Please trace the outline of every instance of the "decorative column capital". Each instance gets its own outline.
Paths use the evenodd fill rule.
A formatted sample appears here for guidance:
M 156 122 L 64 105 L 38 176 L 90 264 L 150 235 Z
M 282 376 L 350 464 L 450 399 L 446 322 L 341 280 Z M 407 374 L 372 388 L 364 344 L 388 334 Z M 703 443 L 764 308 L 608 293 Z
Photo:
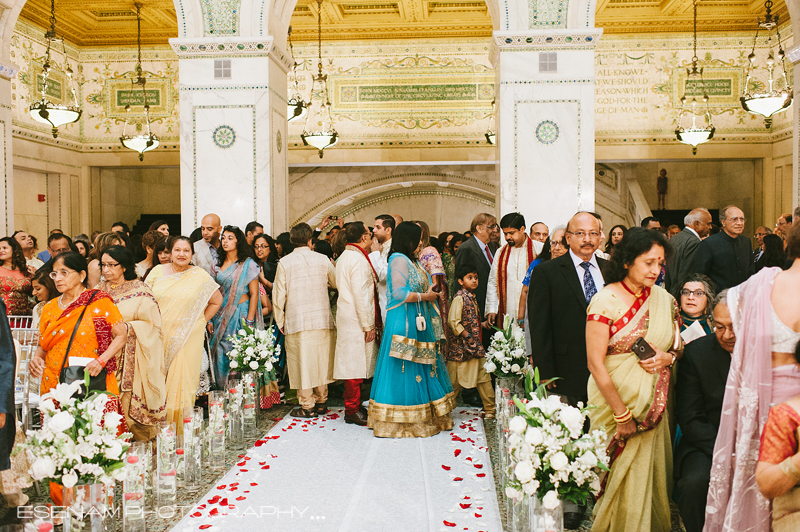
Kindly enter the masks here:
M 797 65 L 800 61 L 800 43 L 790 48 L 786 51 L 786 55 L 793 65 Z
M 268 57 L 281 67 L 286 74 L 292 68 L 294 61 L 291 55 L 283 48 L 276 43 L 274 37 L 269 36 L 264 38 L 229 37 L 221 38 L 171 38 L 169 42 L 173 50 L 180 59 L 202 59 Z
M 14 78 L 19 71 L 20 67 L 12 63 L 8 62 L 0 61 L 0 78 L 6 79 L 10 80 L 10 79 Z

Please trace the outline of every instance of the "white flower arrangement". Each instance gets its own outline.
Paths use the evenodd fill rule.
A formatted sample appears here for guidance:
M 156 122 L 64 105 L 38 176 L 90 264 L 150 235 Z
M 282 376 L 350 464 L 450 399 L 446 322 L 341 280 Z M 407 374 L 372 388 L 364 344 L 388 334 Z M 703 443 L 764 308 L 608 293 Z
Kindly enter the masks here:
M 239 381 L 237 385 L 229 388 L 228 393 L 228 401 L 229 411 L 237 414 L 241 412 L 244 396 L 244 387 L 242 381 Z
M 602 431 L 596 430 L 589 434 L 583 434 L 583 428 L 588 409 L 581 404 L 577 408 L 561 402 L 558 396 L 547 396 L 545 383 L 539 383 L 538 370 L 535 370 L 536 393 L 530 393 L 530 400 L 513 399 L 520 411 L 509 420 L 509 459 L 513 469 L 506 487 L 506 494 L 518 500 L 525 494 L 539 497 L 546 508 L 553 509 L 558 505 L 558 500 L 570 500 L 580 505 L 585 503 L 590 496 L 596 496 L 600 490 L 600 476 L 603 471 L 608 471 L 609 459 L 606 453 L 607 435 Z M 527 376 L 527 389 L 532 389 L 531 377 Z
M 264 330 L 259 330 L 250 327 L 243 323 L 243 328 L 238 331 L 236 335 L 228 336 L 227 340 L 231 342 L 233 347 L 226 355 L 230 360 L 230 370 L 235 371 L 255 371 L 259 373 L 269 374 L 269 380 L 274 380 L 274 365 L 278 362 L 281 348 L 276 343 L 274 325 Z
M 503 329 L 496 329 L 489 347 L 486 352 L 484 367 L 487 373 L 494 373 L 496 377 L 503 378 L 517 376 L 522 376 L 528 373 L 530 367 L 525 345 L 524 332 L 508 314 L 504 317 Z
M 73 398 L 84 381 L 76 381 L 70 384 L 59 383 L 56 388 L 42 396 L 39 406 L 42 416 L 41 429 L 27 432 L 27 442 L 19 447 L 27 453 L 31 465 L 29 472 L 34 480 L 56 482 L 70 489 L 77 484 L 91 484 L 100 483 L 111 485 L 117 480 L 123 480 L 125 475 L 124 460 L 129 444 L 130 433 L 116 434 L 123 416 L 115 412 L 103 412 L 110 396 L 102 392 L 92 392 L 84 399 Z

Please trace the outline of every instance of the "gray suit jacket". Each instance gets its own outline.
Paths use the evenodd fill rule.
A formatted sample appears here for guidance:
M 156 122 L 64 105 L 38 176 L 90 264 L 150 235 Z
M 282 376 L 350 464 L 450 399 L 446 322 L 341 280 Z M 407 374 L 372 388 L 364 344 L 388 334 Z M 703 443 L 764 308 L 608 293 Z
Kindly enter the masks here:
M 692 273 L 695 253 L 701 241 L 697 235 L 685 227 L 681 232 L 676 235 L 669 241 L 673 251 L 673 255 L 666 265 L 665 287 L 671 294 L 675 295 L 676 291 L 680 289 L 680 284 L 688 275 Z

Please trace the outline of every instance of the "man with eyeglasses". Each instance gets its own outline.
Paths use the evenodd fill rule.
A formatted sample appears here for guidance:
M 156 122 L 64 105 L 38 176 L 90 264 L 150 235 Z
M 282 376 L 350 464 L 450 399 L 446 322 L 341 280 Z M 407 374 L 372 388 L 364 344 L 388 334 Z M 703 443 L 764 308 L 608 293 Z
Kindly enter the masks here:
M 745 219 L 743 211 L 736 206 L 730 205 L 720 211 L 720 219 L 723 230 L 718 233 L 707 238 L 700 243 L 697 249 L 692 273 L 702 273 L 708 276 L 714 281 L 716 289 L 720 291 L 740 284 L 749 278 L 755 271 L 755 267 L 752 257 L 752 246 L 749 238 L 742 236 L 745 226 Z
M 494 255 L 489 246 L 491 234 L 494 230 L 499 230 L 496 218 L 492 215 L 487 213 L 480 213 L 473 218 L 470 229 L 472 237 L 460 245 L 455 258 L 455 268 L 457 272 L 462 265 L 471 264 L 477 268 L 479 283 L 475 293 L 479 308 L 479 316 L 485 316 L 488 281 L 494 259 Z M 491 334 L 483 334 L 484 347 L 488 346 L 491 338 Z M 488 327 L 488 322 L 483 325 Z
M 711 228 L 712 216 L 706 208 L 695 208 L 684 217 L 685 228 L 669 240 L 673 251 L 672 256 L 666 263 L 665 287 L 671 294 L 675 294 L 683 281 L 692 271 L 695 255 L 700 242 L 707 237 Z
M 730 314 L 727 304 L 727 290 L 723 290 L 716 298 L 713 305 L 715 332 L 698 339 L 687 345 L 680 363 L 680 374 L 676 386 L 676 419 L 681 428 L 682 435 L 675 452 L 674 470 L 677 481 L 676 491 L 680 513 L 687 532 L 701 532 L 704 526 L 706 502 L 709 486 L 713 451 L 719 427 L 726 383 L 736 339 Z
M 763 242 L 764 237 L 773 233 L 769 228 L 764 226 L 761 226 L 756 229 L 755 236 L 758 245 L 754 252 L 753 259 L 754 263 L 758 261 L 764 251 Z

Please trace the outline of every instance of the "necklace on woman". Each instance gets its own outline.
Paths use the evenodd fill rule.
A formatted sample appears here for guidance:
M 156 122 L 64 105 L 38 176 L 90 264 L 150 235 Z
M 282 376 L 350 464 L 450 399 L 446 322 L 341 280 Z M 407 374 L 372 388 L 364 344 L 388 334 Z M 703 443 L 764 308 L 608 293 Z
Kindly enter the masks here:
M 61 309 L 65 309 L 68 305 L 64 303 L 64 302 L 63 298 L 65 294 L 62 294 L 58 299 L 58 304 Z M 80 295 L 86 290 L 85 288 L 68 304 L 70 304 L 76 300 L 77 300 Z
M 628 287 L 624 280 L 622 280 L 621 283 L 625 290 L 638 299 L 642 295 L 642 291 L 636 293 L 631 289 Z

